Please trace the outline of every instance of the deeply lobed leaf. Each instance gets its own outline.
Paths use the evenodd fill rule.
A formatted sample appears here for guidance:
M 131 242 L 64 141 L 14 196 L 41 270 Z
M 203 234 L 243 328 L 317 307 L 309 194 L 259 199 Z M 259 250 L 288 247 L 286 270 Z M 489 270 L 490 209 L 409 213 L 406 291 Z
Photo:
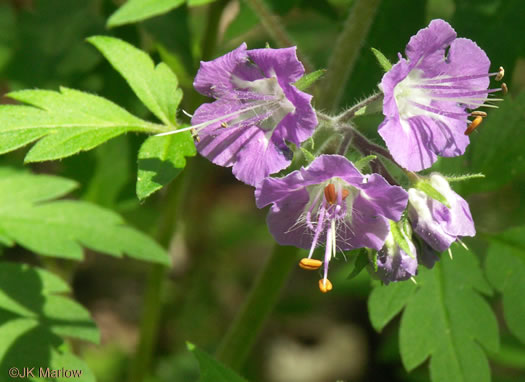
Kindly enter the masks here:
M 28 153 L 25 158 L 26 162 L 32 162 L 59 159 L 93 148 L 112 138 L 129 131 L 155 131 L 151 124 L 134 116 L 110 101 L 98 96 L 67 88 L 61 88 L 59 92 L 44 90 L 26 90 L 10 93 L 9 97 L 29 105 L 0 105 L 0 155 L 24 146 L 34 141 L 39 140 Z
M 490 244 L 485 264 L 485 268 L 487 276 L 492 285 L 503 295 L 503 303 L 504 317 L 510 331 L 521 341 L 525 344 L 525 305 L 523 297 L 525 293 L 525 226 L 520 226 L 490 237 Z
M 124 254 L 143 260 L 167 264 L 169 260 L 164 250 L 148 236 L 126 225 L 122 218 L 111 211 L 86 202 L 67 200 L 51 200 L 69 192 L 76 185 L 72 182 L 64 179 L 45 175 L 13 174 L 0 179 L 0 235 L 4 244 L 11 245 L 17 243 L 40 254 L 81 260 L 83 256 L 82 246 L 114 256 L 120 257 Z
M 483 348 L 494 353 L 498 350 L 499 344 L 497 321 L 489 305 L 478 292 L 488 294 L 492 291 L 484 279 L 475 256 L 462 248 L 456 247 L 454 261 L 444 255 L 432 270 L 421 269 L 417 280 L 418 284 L 411 286 L 407 282 L 399 283 L 390 291 L 386 291 L 391 285 L 377 288 L 372 292 L 369 302 L 370 316 L 375 329 L 381 329 L 398 312 L 404 308 L 400 330 L 400 347 L 402 359 L 406 369 L 410 371 L 430 357 L 430 372 L 433 382 L 475 382 L 490 381 L 490 372 L 488 362 Z
M 0 338 L 0 373 L 8 376 L 8 368 L 17 367 L 21 370 L 25 367 L 35 367 L 35 371 L 42 367 L 76 369 L 82 370 L 81 381 L 95 381 L 94 377 L 84 362 L 74 356 L 69 350 L 62 337 L 72 337 L 95 343 L 99 343 L 99 333 L 87 310 L 69 298 L 56 294 L 69 292 L 69 287 L 60 279 L 47 271 L 22 264 L 0 262 Z

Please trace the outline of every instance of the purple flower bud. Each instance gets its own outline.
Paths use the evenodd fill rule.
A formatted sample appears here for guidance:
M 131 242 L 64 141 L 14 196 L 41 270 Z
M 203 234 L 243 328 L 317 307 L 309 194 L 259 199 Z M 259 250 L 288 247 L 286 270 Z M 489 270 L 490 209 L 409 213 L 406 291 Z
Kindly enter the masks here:
M 196 111 L 192 119 L 192 130 L 198 137 L 197 149 L 199 153 L 218 165 L 233 168 L 233 174 L 241 181 L 254 186 L 267 176 L 285 168 L 290 164 L 292 154 L 285 141 L 298 145 L 311 136 L 317 124 L 316 114 L 310 104 L 311 96 L 296 89 L 292 84 L 304 74 L 304 67 L 297 59 L 295 47 L 280 49 L 263 49 L 247 50 L 244 42 L 240 47 L 225 55 L 209 62 L 202 62 L 194 82 L 194 88 L 202 94 L 216 99 L 215 102 L 201 105 Z
M 388 184 L 384 178 L 377 174 L 362 175 L 351 162 L 341 155 L 321 155 L 307 167 L 293 172 L 282 178 L 267 178 L 257 186 L 255 193 L 258 208 L 272 204 L 267 220 L 270 232 L 279 244 L 295 246 L 310 250 L 308 258 L 312 257 L 314 251 L 321 241 L 325 241 L 324 272 L 324 280 L 327 280 L 328 263 L 338 250 L 348 250 L 364 247 L 381 250 L 390 230 L 389 219 L 398 221 L 406 207 L 408 197 L 406 191 L 399 187 Z
M 475 230 L 474 223 L 469 208 L 468 203 L 460 196 L 451 189 L 449 184 L 445 178 L 439 174 L 435 173 L 430 175 L 429 182 L 439 193 L 445 197 L 450 207 L 449 208 L 438 201 L 429 197 L 422 191 L 412 188 L 408 190 L 409 200 L 408 215 L 414 230 L 430 247 L 437 251 L 441 252 L 449 248 L 452 243 L 462 236 L 475 236 Z
M 499 72 L 489 73 L 490 62 L 484 51 L 469 39 L 457 38 L 454 29 L 443 20 L 433 20 L 428 27 L 421 30 L 411 38 L 406 48 L 407 59 L 402 58 L 384 75 L 380 87 L 384 93 L 383 112 L 385 119 L 379 127 L 379 132 L 395 160 L 407 170 L 418 171 L 428 168 L 437 160 L 437 156 L 450 157 L 462 155 L 470 141 L 466 131 L 469 124 L 470 109 L 475 109 L 484 104 L 489 94 L 502 89 L 488 89 L 490 76 L 498 76 Z
M 386 239 L 384 246 L 378 253 L 377 258 L 377 271 L 375 274 L 386 284 L 393 282 L 407 280 L 416 275 L 417 271 L 418 262 L 416 254 L 416 249 L 410 238 L 405 235 L 405 239 L 410 249 L 411 253 L 407 254 L 395 241 L 391 231 Z

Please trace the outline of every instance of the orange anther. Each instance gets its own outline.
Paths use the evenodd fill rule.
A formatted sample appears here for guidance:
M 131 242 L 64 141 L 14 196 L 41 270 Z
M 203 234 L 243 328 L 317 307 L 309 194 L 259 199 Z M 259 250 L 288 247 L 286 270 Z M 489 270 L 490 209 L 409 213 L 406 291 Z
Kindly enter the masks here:
M 508 88 L 506 84 L 507 83 L 502 83 L 501 86 L 502 94 L 505 95 L 508 93 Z
M 481 123 L 483 119 L 481 116 L 477 116 L 469 125 L 467 129 L 464 133 L 466 135 L 470 135 Z
M 326 293 L 332 290 L 333 288 L 332 283 L 327 279 L 322 279 L 320 280 L 319 281 L 319 288 L 322 293 Z
M 320 268 L 322 264 L 323 263 L 319 260 L 307 258 L 304 258 L 300 260 L 299 265 L 302 269 L 309 270 L 316 270 Z
M 336 202 L 336 193 L 334 184 L 330 183 L 324 189 L 324 193 L 326 201 L 330 204 L 335 204 Z
M 349 193 L 350 192 L 346 189 L 343 189 L 342 192 L 342 200 L 344 200 L 348 197 Z

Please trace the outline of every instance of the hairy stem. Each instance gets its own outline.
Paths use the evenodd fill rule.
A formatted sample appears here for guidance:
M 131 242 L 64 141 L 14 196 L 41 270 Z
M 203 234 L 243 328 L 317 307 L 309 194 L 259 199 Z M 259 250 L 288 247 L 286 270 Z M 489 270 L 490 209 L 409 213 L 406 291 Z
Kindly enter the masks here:
M 279 48 L 291 47 L 296 45 L 290 35 L 285 30 L 279 17 L 271 12 L 267 5 L 261 0 L 244 0 L 257 15 L 258 15 L 265 30 L 276 43 Z M 299 53 L 298 55 L 304 66 L 307 72 L 311 72 L 313 70 L 313 66 L 308 59 L 308 58 Z
M 297 260 L 298 249 L 294 247 L 285 247 L 276 245 L 254 284 L 243 306 L 229 329 L 218 350 L 216 355 L 218 359 L 235 370 L 239 370 L 246 358 L 267 318 L 273 309 L 282 288 L 288 279 L 290 273 Z
M 356 0 L 344 25 L 344 27 L 336 42 L 332 55 L 329 60 L 326 75 L 318 99 L 322 108 L 326 109 L 330 111 L 334 111 L 340 103 L 348 79 L 353 70 L 362 45 L 366 38 L 381 0 Z
M 383 92 L 378 92 L 358 103 L 353 106 L 341 114 L 336 118 L 337 122 L 346 122 L 350 120 L 355 116 L 357 112 L 364 108 L 365 108 L 375 102 L 380 100 L 383 96 Z

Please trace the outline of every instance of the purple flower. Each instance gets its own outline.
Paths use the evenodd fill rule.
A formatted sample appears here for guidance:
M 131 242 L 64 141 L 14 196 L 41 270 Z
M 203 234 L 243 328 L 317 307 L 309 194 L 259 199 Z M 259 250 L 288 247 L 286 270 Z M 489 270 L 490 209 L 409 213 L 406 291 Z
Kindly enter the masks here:
M 474 109 L 480 106 L 487 100 L 488 94 L 502 89 L 488 89 L 490 76 L 495 75 L 500 77 L 501 73 L 488 73 L 490 62 L 484 51 L 473 41 L 463 38 L 456 38 L 456 33 L 450 25 L 442 20 L 433 20 L 428 27 L 421 30 L 411 38 L 406 48 L 407 59 L 401 58 L 384 76 L 380 86 L 384 94 L 383 109 L 385 119 L 379 127 L 379 132 L 395 160 L 402 166 L 411 171 L 419 171 L 429 167 L 437 160 L 437 156 L 450 157 L 462 155 L 469 142 L 466 130 L 470 113 L 467 109 Z
M 207 103 L 200 106 L 192 117 L 192 130 L 198 134 L 197 150 L 204 156 L 217 165 L 228 167 L 233 166 L 233 173 L 237 179 L 254 186 L 267 176 L 285 168 L 290 164 L 292 152 L 286 145 L 285 140 L 298 145 L 312 135 L 317 123 L 316 115 L 310 104 L 311 96 L 296 89 L 292 84 L 304 75 L 304 67 L 297 58 L 295 47 L 280 49 L 263 49 L 247 50 L 245 43 L 226 55 L 209 62 L 202 62 L 194 82 L 195 89 L 202 94 L 217 99 L 212 103 Z
M 384 178 L 377 174 L 365 175 L 361 174 L 352 163 L 342 156 L 336 155 L 321 155 L 307 167 L 293 172 L 282 178 L 267 178 L 257 186 L 255 193 L 257 206 L 261 208 L 272 203 L 267 219 L 270 232 L 280 245 L 291 245 L 310 250 L 308 260 L 312 257 L 314 250 L 322 239 L 326 241 L 324 261 L 324 276 L 322 282 L 326 287 L 327 279 L 328 263 L 337 250 L 348 250 L 364 247 L 381 250 L 390 229 L 388 219 L 398 221 L 406 207 L 408 197 L 406 191 L 399 187 L 388 184 Z
M 467 202 L 450 188 L 450 186 L 445 178 L 437 173 L 430 174 L 430 184 L 445 197 L 450 207 L 449 208 L 440 202 L 429 197 L 422 191 L 412 188 L 408 192 L 409 198 L 408 215 L 414 230 L 430 247 L 437 251 L 441 252 L 449 248 L 451 244 L 459 238 L 465 236 L 475 236 L 475 230 L 474 223 Z
M 391 231 L 386 239 L 384 246 L 377 254 L 377 272 L 374 273 L 386 284 L 393 282 L 406 280 L 416 275 L 417 271 L 418 262 L 416 254 L 416 249 L 410 238 L 403 233 L 411 253 L 407 254 L 395 241 Z

